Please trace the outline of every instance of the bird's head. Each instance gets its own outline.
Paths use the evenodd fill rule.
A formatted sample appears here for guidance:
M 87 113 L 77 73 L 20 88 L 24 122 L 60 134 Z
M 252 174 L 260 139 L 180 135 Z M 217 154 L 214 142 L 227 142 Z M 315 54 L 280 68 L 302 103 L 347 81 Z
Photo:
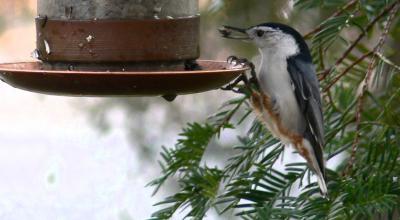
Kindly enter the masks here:
M 224 38 L 233 39 L 245 40 L 253 42 L 261 50 L 265 49 L 285 53 L 284 56 L 290 56 L 302 53 L 309 55 L 309 50 L 307 45 L 299 32 L 298 32 L 290 26 L 278 23 L 266 23 L 258 25 L 248 28 L 240 28 L 229 26 L 224 26 L 218 30 Z

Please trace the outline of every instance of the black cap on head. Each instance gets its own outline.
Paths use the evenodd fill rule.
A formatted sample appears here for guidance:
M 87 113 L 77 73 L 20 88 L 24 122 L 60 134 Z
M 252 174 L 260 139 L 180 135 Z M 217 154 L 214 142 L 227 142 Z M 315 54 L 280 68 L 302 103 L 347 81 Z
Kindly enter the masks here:
M 310 51 L 307 44 L 302 36 L 298 31 L 291 27 L 287 25 L 279 23 L 269 22 L 267 23 L 265 23 L 254 26 L 251 28 L 258 27 L 268 27 L 279 30 L 286 34 L 291 35 L 295 40 L 299 47 L 301 56 L 305 56 L 302 58 L 309 60 L 313 59 L 311 57 Z

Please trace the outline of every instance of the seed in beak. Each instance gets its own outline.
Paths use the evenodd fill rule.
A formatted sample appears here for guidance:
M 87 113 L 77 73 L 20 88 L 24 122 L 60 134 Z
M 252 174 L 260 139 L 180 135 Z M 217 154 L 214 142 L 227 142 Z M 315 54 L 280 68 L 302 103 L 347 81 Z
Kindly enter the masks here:
M 231 34 L 232 32 L 233 31 L 224 27 L 222 27 L 218 29 L 220 33 L 221 33 L 223 37 L 229 37 Z

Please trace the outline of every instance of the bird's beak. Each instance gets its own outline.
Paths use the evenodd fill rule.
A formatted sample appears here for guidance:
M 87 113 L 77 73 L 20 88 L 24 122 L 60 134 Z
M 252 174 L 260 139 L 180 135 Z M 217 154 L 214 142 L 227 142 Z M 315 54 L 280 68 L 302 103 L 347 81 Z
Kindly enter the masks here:
M 233 39 L 246 40 L 250 39 L 246 31 L 247 29 L 240 28 L 229 26 L 224 26 L 218 29 L 219 31 L 222 35 L 222 37 L 230 39 Z

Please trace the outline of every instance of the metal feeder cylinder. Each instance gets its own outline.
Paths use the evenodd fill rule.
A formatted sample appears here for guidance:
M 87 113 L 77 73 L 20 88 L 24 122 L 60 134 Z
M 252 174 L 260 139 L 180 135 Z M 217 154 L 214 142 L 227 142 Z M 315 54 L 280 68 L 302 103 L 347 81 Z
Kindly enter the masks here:
M 153 69 L 174 68 L 187 60 L 196 60 L 199 56 L 199 18 L 198 0 L 38 0 L 38 15 L 36 19 L 37 35 L 37 55 L 40 60 L 53 66 L 63 68 L 67 65 L 83 69 L 92 68 L 99 70 L 119 67 L 123 64 L 126 68 Z
M 43 62 L 23 62 L 0 64 L 0 79 L 14 87 L 30 91 L 53 95 L 84 96 L 163 96 L 168 100 L 173 100 L 176 95 L 196 93 L 219 88 L 234 79 L 245 71 L 246 67 L 232 67 L 224 61 L 200 60 L 194 62 L 199 56 L 199 29 L 200 17 L 198 13 L 198 0 L 38 0 L 38 15 L 36 19 L 37 35 L 37 48 L 34 55 Z

